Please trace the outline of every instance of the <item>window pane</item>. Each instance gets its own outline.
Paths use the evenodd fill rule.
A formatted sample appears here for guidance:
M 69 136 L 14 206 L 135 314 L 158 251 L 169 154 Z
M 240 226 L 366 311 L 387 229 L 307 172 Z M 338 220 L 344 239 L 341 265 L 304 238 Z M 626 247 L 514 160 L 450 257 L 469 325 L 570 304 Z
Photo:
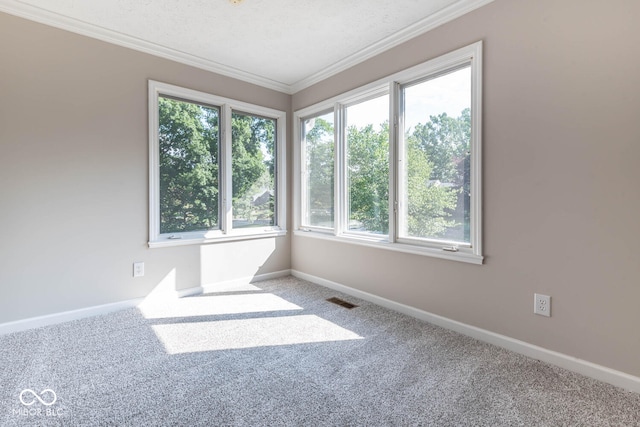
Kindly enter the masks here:
M 348 230 L 374 233 L 379 234 L 388 234 L 389 147 L 389 128 L 388 124 L 389 110 L 389 95 L 384 95 L 346 108 L 346 132 L 348 199 L 349 204 L 348 219 Z
M 160 215 L 160 233 L 168 233 L 201 230 L 219 229 L 218 176 L 219 109 L 216 108 L 164 97 L 159 97 L 158 103 L 159 107 Z
M 303 138 L 306 156 L 305 160 L 305 180 L 303 190 L 305 194 L 305 212 L 303 216 L 304 225 L 333 228 L 334 224 L 334 126 L 334 114 L 331 112 L 321 116 L 304 120 L 302 124 L 304 133 Z
M 470 243 L 470 183 L 471 83 L 470 66 L 436 78 L 406 87 L 403 91 L 404 109 L 404 178 L 403 182 L 404 208 L 401 213 L 401 236 Z
M 275 226 L 275 164 L 276 120 L 240 113 L 233 113 L 232 118 L 232 196 L 233 228 L 239 228 L 269 226 Z

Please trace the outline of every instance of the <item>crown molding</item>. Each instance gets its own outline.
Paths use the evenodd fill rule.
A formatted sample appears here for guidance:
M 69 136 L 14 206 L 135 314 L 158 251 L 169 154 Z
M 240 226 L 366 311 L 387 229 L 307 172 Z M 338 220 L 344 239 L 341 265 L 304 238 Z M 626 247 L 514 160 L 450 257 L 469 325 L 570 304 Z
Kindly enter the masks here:
M 436 13 L 405 28 L 328 67 L 293 84 L 287 84 L 193 55 L 75 19 L 71 18 L 14 0 L 0 0 L 0 11 L 33 21 L 149 54 L 181 63 L 284 93 L 293 94 L 341 72 L 450 21 L 494 1 L 495 0 L 460 0 Z
M 341 72 L 414 38 L 494 1 L 495 0 L 459 0 L 459 1 L 379 41 L 363 49 L 357 53 L 337 62 L 321 71 L 291 85 L 291 93 L 295 93 Z
M 279 82 L 206 59 L 118 32 L 58 14 L 14 0 L 0 0 L 0 11 L 36 22 L 124 47 L 202 69 L 257 85 L 266 88 L 290 94 L 291 86 L 284 83 Z

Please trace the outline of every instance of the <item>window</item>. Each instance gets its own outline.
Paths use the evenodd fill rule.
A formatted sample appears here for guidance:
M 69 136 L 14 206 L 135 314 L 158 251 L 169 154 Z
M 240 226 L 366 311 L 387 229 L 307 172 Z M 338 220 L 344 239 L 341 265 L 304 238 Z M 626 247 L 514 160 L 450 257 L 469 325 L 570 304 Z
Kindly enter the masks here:
M 276 120 L 243 113 L 232 113 L 232 197 L 233 228 L 239 228 L 272 226 L 276 225 L 275 218 L 275 160 Z
M 334 115 L 332 111 L 328 113 L 323 113 L 303 120 L 302 125 L 303 136 L 302 159 L 302 173 L 304 184 L 302 197 L 305 215 L 302 219 L 302 225 L 306 227 L 315 227 L 329 229 L 334 228 L 334 151 L 335 147 L 334 136 Z
M 187 231 L 219 229 L 219 202 L 218 194 L 219 172 L 219 124 L 220 112 L 218 108 L 161 96 L 158 99 L 159 128 L 158 133 L 159 156 L 160 212 L 160 233 L 178 233 Z
M 345 130 L 347 195 L 348 193 L 347 216 L 348 220 L 346 227 L 347 231 L 387 235 L 389 227 L 389 122 L 389 98 L 388 93 L 380 96 L 350 105 L 345 107 Z
M 299 153 L 300 180 L 297 185 L 300 202 L 296 225 L 307 236 L 336 239 L 395 250 L 482 264 L 481 228 L 481 41 L 379 81 L 295 113 Z
M 285 113 L 171 85 L 149 81 L 150 145 L 150 247 L 154 247 L 280 235 L 285 233 L 285 196 L 284 147 Z
M 429 241 L 449 241 L 452 245 L 470 245 L 470 216 L 471 88 L 470 65 L 461 68 L 425 81 L 413 82 L 400 86 L 400 95 L 403 126 L 399 133 L 401 144 L 400 148 L 401 182 L 399 189 L 400 205 L 404 207 L 399 218 L 399 238 Z

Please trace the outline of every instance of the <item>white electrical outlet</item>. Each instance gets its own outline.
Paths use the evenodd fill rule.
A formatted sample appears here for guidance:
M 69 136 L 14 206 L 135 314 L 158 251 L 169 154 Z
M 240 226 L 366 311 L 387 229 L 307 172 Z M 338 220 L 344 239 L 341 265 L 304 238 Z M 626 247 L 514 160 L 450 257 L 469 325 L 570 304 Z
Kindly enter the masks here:
M 144 262 L 134 262 L 133 267 L 133 277 L 140 277 L 144 276 Z
M 542 316 L 551 317 L 551 297 L 546 295 L 538 294 L 534 294 L 534 313 Z

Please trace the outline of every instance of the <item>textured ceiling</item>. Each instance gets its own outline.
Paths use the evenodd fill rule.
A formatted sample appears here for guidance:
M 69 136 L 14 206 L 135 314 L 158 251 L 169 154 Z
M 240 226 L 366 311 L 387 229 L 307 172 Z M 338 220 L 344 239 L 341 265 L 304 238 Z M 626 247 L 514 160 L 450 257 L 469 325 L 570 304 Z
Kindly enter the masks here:
M 199 66 L 287 92 L 298 90 L 416 35 L 491 1 L 487 0 L 322 0 L 244 0 L 238 3 L 225 0 L 0 0 L 0 10 L 88 35 Z

